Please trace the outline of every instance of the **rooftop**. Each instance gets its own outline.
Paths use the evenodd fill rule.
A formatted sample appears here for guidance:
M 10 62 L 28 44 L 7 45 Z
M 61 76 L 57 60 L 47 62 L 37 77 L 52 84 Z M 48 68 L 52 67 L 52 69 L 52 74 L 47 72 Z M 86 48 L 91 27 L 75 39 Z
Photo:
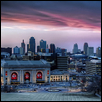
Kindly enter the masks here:
M 48 64 L 47 61 L 43 60 L 38 60 L 40 61 L 36 60 L 29 60 L 25 61 L 17 60 L 8 60 L 10 61 L 1 60 L 1 66 L 4 67 L 26 67 L 24 68 L 28 67 L 32 67 L 33 68 L 34 67 L 39 68 L 43 68 L 41 67 L 45 68 L 49 68 L 50 66 L 49 62 Z

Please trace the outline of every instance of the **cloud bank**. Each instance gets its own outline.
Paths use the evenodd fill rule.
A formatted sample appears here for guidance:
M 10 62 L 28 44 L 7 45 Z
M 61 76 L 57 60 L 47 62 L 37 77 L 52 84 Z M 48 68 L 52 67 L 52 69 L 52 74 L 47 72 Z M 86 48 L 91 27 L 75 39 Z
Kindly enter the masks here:
M 42 25 L 54 27 L 66 27 L 83 28 L 88 29 L 97 30 L 101 31 L 101 1 L 1 1 L 1 22 L 14 22 L 28 24 Z

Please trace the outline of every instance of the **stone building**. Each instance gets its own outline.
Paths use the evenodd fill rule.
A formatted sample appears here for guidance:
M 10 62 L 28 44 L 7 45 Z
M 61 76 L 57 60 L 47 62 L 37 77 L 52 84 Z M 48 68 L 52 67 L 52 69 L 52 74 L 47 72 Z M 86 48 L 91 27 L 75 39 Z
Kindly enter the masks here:
M 17 60 L 8 60 L 10 61 L 1 60 L 1 84 L 7 84 L 20 83 L 18 84 L 23 83 L 39 83 L 43 82 L 45 83 L 50 82 L 50 64 L 49 64 L 44 60 L 36 60 L 38 61 L 34 60 L 19 61 Z

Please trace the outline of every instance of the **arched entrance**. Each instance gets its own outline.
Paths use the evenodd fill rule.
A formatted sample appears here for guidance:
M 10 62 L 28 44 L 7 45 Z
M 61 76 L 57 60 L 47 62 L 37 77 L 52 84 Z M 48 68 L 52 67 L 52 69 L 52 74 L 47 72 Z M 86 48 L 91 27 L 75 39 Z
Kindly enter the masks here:
M 17 73 L 15 72 L 14 71 L 11 75 L 11 80 L 17 80 Z
M 30 73 L 29 72 L 25 72 L 24 77 L 24 81 L 25 83 L 29 83 L 30 81 Z
M 11 84 L 19 84 L 18 77 L 18 73 L 17 72 L 13 72 L 11 75 Z M 7 77 L 6 80 L 7 82 Z
M 46 81 L 44 80 L 43 79 L 43 75 L 41 71 L 38 71 L 36 75 L 36 83 L 44 83 Z
M 42 73 L 41 72 L 37 72 L 37 76 L 36 74 L 37 79 L 42 79 Z

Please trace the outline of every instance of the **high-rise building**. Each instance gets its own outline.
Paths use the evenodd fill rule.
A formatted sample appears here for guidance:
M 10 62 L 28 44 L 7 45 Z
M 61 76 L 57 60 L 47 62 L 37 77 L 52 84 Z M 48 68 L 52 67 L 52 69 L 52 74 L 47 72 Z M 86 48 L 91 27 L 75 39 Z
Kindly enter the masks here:
M 66 52 L 67 54 L 67 49 L 62 49 L 61 48 L 62 56 L 66 56 L 67 55 Z
M 24 39 L 21 44 L 21 46 L 23 49 L 23 54 L 25 54 L 25 46 Z
M 40 46 L 41 52 L 46 52 L 46 41 L 42 40 L 40 42 Z
M 23 55 L 24 54 L 24 50 L 23 52 L 24 48 L 22 47 L 20 47 L 20 54 Z
M 94 54 L 94 47 L 87 47 L 87 55 L 89 56 L 93 56 Z
M 27 54 L 29 50 L 29 44 L 27 44 Z
M 66 70 L 67 72 L 68 68 L 68 62 L 67 64 L 68 59 L 67 56 L 57 56 L 57 69 L 60 70 Z
M 96 50 L 96 55 L 97 57 L 101 57 L 101 47 L 98 47 Z
M 84 43 L 84 45 L 83 50 L 85 55 L 87 55 L 87 51 L 88 43 Z
M 40 52 L 40 46 L 37 46 L 37 52 Z
M 55 45 L 54 44 L 50 44 L 50 53 L 55 53 Z
M 101 60 L 91 59 L 93 60 L 87 61 L 86 62 L 86 74 L 88 74 L 92 75 L 96 74 L 101 76 Z
M 31 37 L 29 40 L 29 51 L 32 51 L 30 52 L 35 53 L 35 41 L 34 37 Z
M 14 47 L 13 50 L 14 54 L 20 54 L 20 48 L 18 48 L 18 46 Z
M 78 47 L 77 42 L 75 45 L 74 43 L 73 53 L 77 53 L 78 51 Z
M 8 47 L 9 48 L 1 48 L 1 52 L 8 52 L 10 55 L 11 57 L 12 53 L 12 48 Z

